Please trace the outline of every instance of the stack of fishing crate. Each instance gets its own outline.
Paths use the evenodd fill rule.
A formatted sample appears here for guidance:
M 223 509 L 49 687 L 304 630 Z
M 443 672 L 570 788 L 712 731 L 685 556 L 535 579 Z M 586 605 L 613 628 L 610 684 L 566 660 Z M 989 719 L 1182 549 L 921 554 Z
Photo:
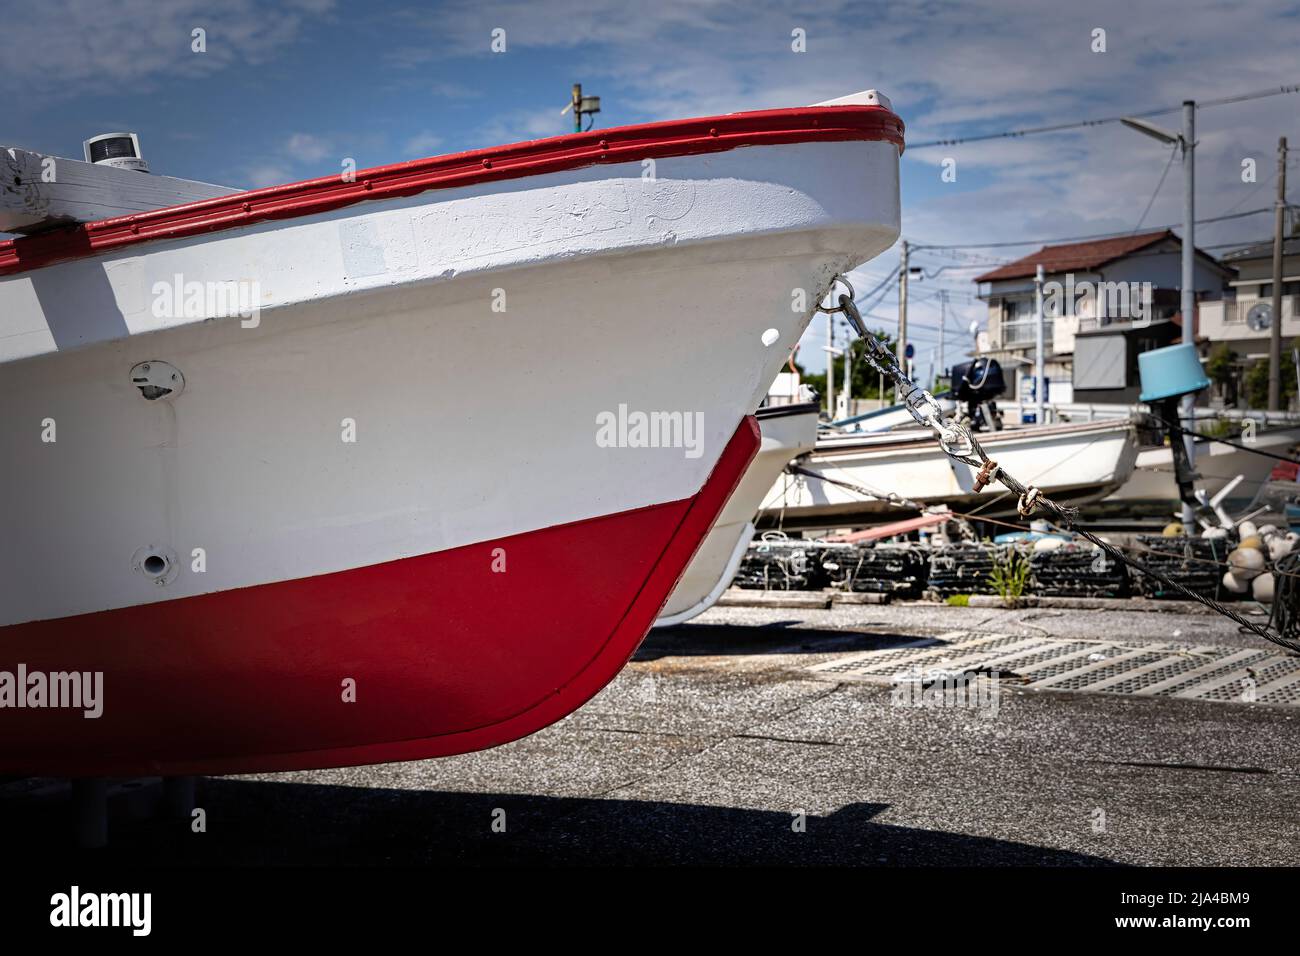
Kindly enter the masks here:
M 861 545 L 848 544 L 829 547 L 820 552 L 823 577 L 827 586 L 846 591 L 887 594 L 902 598 L 919 598 L 927 585 L 930 563 L 928 552 L 920 548 Z
M 1235 537 L 1211 539 L 1181 536 L 1139 535 L 1136 539 L 1137 547 L 1135 557 L 1147 566 L 1193 591 L 1220 600 L 1235 597 L 1222 584 L 1222 576 L 1227 557 L 1235 545 Z M 1152 576 L 1135 573 L 1132 577 L 1138 595 L 1154 598 L 1185 599 L 1185 595 L 1166 587 Z
M 1085 597 L 1127 597 L 1129 593 L 1129 579 L 1126 566 L 1090 544 L 1076 543 L 1064 543 L 1047 551 L 1035 549 L 1030 560 L 1032 577 L 1031 592 L 1037 596 Z
M 737 588 L 765 590 L 810 590 L 820 587 L 822 568 L 813 543 L 799 539 L 781 538 L 755 540 L 749 546 L 732 583 Z
M 940 598 L 963 594 L 996 594 L 991 578 L 995 566 L 1006 563 L 1012 554 L 1020 550 L 1014 545 L 999 545 L 988 542 L 964 542 L 933 549 L 931 553 L 928 584 L 930 592 Z

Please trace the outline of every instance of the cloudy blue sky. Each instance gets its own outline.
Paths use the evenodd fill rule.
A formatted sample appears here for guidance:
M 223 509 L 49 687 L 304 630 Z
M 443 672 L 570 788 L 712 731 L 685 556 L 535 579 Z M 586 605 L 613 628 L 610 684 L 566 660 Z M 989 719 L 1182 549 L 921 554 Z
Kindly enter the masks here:
M 78 157 L 85 136 L 118 128 L 136 130 L 155 172 L 252 188 L 337 171 L 344 156 L 364 166 L 566 132 L 570 121 L 559 114 L 575 81 L 602 98 L 601 126 L 814 102 L 874 86 L 887 93 L 907 124 L 910 144 L 1106 116 L 1300 83 L 1300 3 L 1283 0 L 1144 2 L 894 2 L 662 0 L 653 3 L 460 0 L 445 3 L 227 0 L 0 0 L 0 56 L 7 84 L 0 111 L 0 143 Z M 1170 156 L 1167 148 L 1112 123 L 1073 132 L 910 150 L 903 159 L 903 235 L 923 243 L 990 243 L 1130 231 L 1179 222 L 1181 180 L 1176 162 L 1142 219 Z M 1270 206 L 1278 135 L 1300 147 L 1300 95 L 1283 95 L 1199 112 L 1198 219 Z M 1028 247 L 926 252 L 916 259 L 927 270 L 950 267 L 914 288 L 913 332 L 924 364 L 938 335 L 938 290 L 950 292 L 952 331 L 983 315 L 969 280 L 983 264 L 1028 253 Z M 1260 214 L 1201 227 L 1197 244 L 1212 246 L 1267 237 L 1271 216 Z M 800 359 L 819 369 L 824 332 L 820 324 L 805 337 Z M 885 276 L 898 260 L 897 248 L 860 270 L 861 283 Z M 1241 162 L 1250 157 L 1258 162 L 1258 181 L 1242 183 Z M 875 309 L 885 328 L 897 305 L 892 294 Z M 207 52 L 191 52 L 191 30 L 206 30 Z M 506 53 L 489 50 L 495 28 L 505 29 Z M 956 160 L 956 182 L 941 181 L 942 162 Z M 795 29 L 806 32 L 806 53 L 791 50 Z M 1105 30 L 1105 52 L 1093 51 L 1097 29 Z M 1175 126 L 1175 113 L 1152 121 Z

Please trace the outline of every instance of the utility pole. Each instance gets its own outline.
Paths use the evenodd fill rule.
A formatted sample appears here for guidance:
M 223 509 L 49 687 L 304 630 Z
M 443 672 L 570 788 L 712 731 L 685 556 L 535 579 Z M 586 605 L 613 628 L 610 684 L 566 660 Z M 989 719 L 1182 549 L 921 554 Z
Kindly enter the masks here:
M 827 410 L 829 419 L 834 420 L 835 416 L 834 356 L 834 319 L 832 314 L 827 313 L 827 333 L 828 341 L 826 351 Z
M 1036 405 L 1035 422 L 1039 426 L 1045 423 L 1045 367 L 1044 344 L 1044 310 L 1043 295 L 1044 269 L 1041 263 L 1036 266 L 1035 283 L 1035 310 L 1036 314 L 1035 329 L 1035 401 Z
M 909 245 L 907 240 L 903 240 L 901 255 L 898 330 L 898 339 L 896 345 L 896 359 L 900 368 L 907 371 L 906 353 L 907 339 L 907 320 L 909 261 Z M 899 391 L 896 383 L 895 390 L 895 404 L 899 399 Z
M 1276 411 L 1281 409 L 1281 348 L 1282 326 L 1282 294 L 1284 233 L 1287 141 L 1286 137 L 1280 137 L 1278 145 L 1277 195 L 1272 264 L 1272 290 L 1270 334 L 1268 397 L 1269 410 Z
M 1184 196 L 1183 208 L 1184 218 L 1181 255 L 1181 289 L 1180 306 L 1184 344 L 1190 344 L 1196 349 L 1197 325 L 1194 269 L 1195 265 L 1195 206 L 1194 197 L 1195 101 L 1187 100 L 1183 102 L 1183 121 L 1181 134 L 1175 134 L 1136 117 L 1121 118 L 1122 124 L 1170 146 L 1180 148 L 1182 153 Z M 1191 434 L 1195 425 L 1195 404 L 1193 395 L 1189 394 L 1182 399 L 1179 415 L 1182 423 L 1188 430 L 1184 432 L 1184 446 L 1194 474 L 1195 450 L 1194 439 Z M 1184 502 L 1181 513 L 1182 523 L 1190 534 L 1195 527 L 1193 508 Z
M 1182 285 L 1180 301 L 1185 341 L 1196 347 L 1197 328 L 1195 282 L 1195 230 L 1194 161 L 1196 106 L 1193 100 L 1183 102 L 1182 156 L 1184 195 L 1184 223 L 1181 261 Z M 1184 432 L 1184 443 L 1191 471 L 1195 474 L 1195 444 L 1191 432 L 1195 430 L 1195 400 L 1191 393 L 1182 399 L 1182 416 L 1188 432 Z M 1181 520 L 1188 534 L 1194 534 L 1196 527 L 1192 506 L 1183 502 Z
M 851 417 L 853 413 L 851 408 L 852 392 L 852 357 L 853 335 L 846 335 L 846 342 L 844 350 L 844 373 L 842 389 L 842 394 L 845 413 L 844 417 Z
M 947 298 L 947 294 L 946 290 L 940 290 L 939 295 L 939 299 L 941 311 L 940 324 L 940 334 L 938 354 L 938 376 L 946 375 L 945 352 L 946 303 Z

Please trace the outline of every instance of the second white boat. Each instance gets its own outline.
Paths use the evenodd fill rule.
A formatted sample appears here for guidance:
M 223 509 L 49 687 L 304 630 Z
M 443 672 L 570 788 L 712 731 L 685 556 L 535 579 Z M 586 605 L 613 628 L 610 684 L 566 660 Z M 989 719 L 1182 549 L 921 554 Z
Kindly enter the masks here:
M 883 497 L 893 491 L 920 505 L 946 504 L 955 511 L 976 508 L 983 517 L 1015 513 L 1016 500 L 999 485 L 973 490 L 977 469 L 953 460 L 942 451 L 928 430 L 912 429 L 899 432 L 822 439 L 792 480 L 785 475 L 766 502 L 759 523 L 795 529 L 836 528 L 873 523 L 906 513 L 907 508 Z M 1103 498 L 1123 485 L 1132 474 L 1138 451 L 1136 428 L 1130 421 L 1103 421 L 1088 423 L 1015 429 L 980 434 L 979 441 L 1007 472 L 1059 502 L 1078 505 Z

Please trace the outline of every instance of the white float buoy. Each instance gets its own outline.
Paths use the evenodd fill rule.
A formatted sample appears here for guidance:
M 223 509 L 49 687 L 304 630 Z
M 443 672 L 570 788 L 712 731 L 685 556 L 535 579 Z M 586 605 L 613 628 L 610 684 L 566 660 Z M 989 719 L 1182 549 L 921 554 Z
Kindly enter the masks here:
M 1225 588 L 1234 593 L 1239 594 L 1244 594 L 1248 590 L 1249 584 L 1241 580 L 1234 576 L 1233 572 L 1229 571 L 1224 573 L 1222 581 Z
M 1262 552 L 1254 548 L 1240 547 L 1229 554 L 1228 559 L 1231 574 L 1242 581 L 1249 581 L 1264 571 L 1265 563 L 1265 558 Z
M 1262 603 L 1272 603 L 1274 599 L 1275 583 L 1275 575 L 1271 573 L 1265 573 L 1256 577 L 1252 582 L 1252 591 L 1254 599 Z

